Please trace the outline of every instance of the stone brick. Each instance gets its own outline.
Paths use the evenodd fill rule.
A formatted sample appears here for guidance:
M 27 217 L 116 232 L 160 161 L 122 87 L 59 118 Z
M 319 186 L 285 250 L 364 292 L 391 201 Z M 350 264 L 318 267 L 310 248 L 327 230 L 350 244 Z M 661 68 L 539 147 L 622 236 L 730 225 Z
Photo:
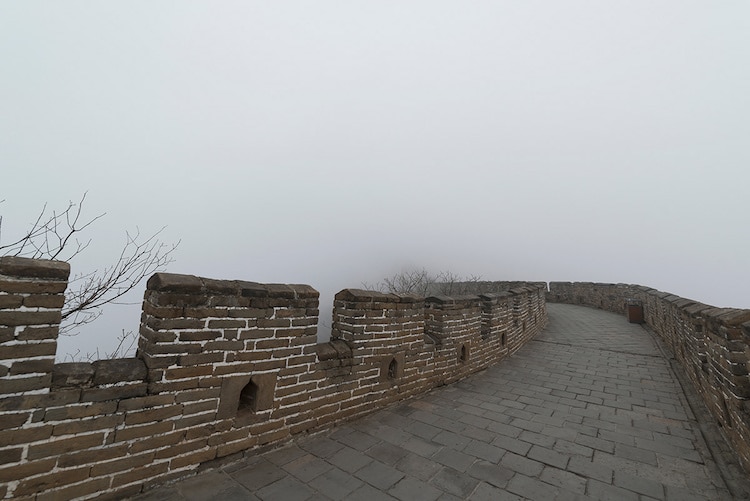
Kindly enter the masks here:
M 182 413 L 182 405 L 171 405 L 166 407 L 156 408 L 135 412 L 128 412 L 125 417 L 125 424 L 130 425 L 161 421 L 165 419 L 179 415 Z
M 198 330 L 194 331 L 179 331 L 179 341 L 201 341 L 214 340 L 220 338 L 222 335 L 222 331 L 218 330 Z
M 13 465 L 0 468 L 0 482 L 8 482 L 21 479 L 50 471 L 54 468 L 56 462 L 56 458 L 37 461 L 31 461 L 18 465 Z
M 12 365 L 9 372 L 10 375 L 37 373 L 51 373 L 55 361 L 50 358 L 48 359 L 39 359 L 16 361 Z
M 152 275 L 147 282 L 147 288 L 154 291 L 188 293 L 202 293 L 203 289 L 203 283 L 201 279 L 195 276 L 166 273 L 163 272 Z
M 60 421 L 70 419 L 77 419 L 95 416 L 111 414 L 117 409 L 117 402 L 109 401 L 108 402 L 94 403 L 79 405 L 69 405 L 65 407 L 60 407 L 52 409 L 46 411 L 44 417 L 44 421 Z
M 57 466 L 61 468 L 65 468 L 88 464 L 89 465 L 125 456 L 128 451 L 128 444 L 123 443 L 115 445 L 107 445 L 106 447 L 73 452 L 61 455 L 58 461 Z
M 60 311 L 0 311 L 0 325 L 11 326 L 36 325 L 59 324 L 61 320 L 61 315 Z
M 101 388 L 83 389 L 81 396 L 81 401 L 92 401 L 94 402 L 110 400 L 116 400 L 146 395 L 148 387 L 147 383 L 138 383 L 121 386 L 116 386 L 105 388 Z
M 213 353 L 205 353 L 185 355 L 178 356 L 177 364 L 183 366 L 188 366 L 206 364 L 213 364 L 224 361 L 224 353 L 218 352 Z
M 15 329 L 12 327 L 0 327 L 0 343 L 4 343 L 15 339 Z
M 109 488 L 110 478 L 93 479 L 70 486 L 41 493 L 36 496 L 36 501 L 62 501 L 82 498 L 88 495 L 104 491 Z
M 127 381 L 142 381 L 146 379 L 147 371 L 145 364 L 142 360 L 134 358 L 125 358 L 121 359 L 114 359 L 100 360 L 93 363 L 94 370 L 93 385 L 115 384 Z
M 91 477 L 97 477 L 130 470 L 139 467 L 144 466 L 152 462 L 154 458 L 154 452 L 137 455 L 132 455 L 110 461 L 100 461 L 93 465 L 90 473 Z
M 13 463 L 20 462 L 23 450 L 23 448 L 18 447 L 20 448 L 0 449 L 0 465 L 4 465 L 9 463 Z
M 118 402 L 117 407 L 118 411 L 134 411 L 173 404 L 175 401 L 175 395 L 167 394 L 162 395 L 153 395 L 123 399 Z
M 136 441 L 131 444 L 129 449 L 129 453 L 134 454 L 145 451 L 171 446 L 180 443 L 186 436 L 185 430 L 178 430 L 176 431 L 155 436 L 150 436 L 146 435 L 148 438 Z
M 218 319 L 214 320 L 208 320 L 208 329 L 235 329 L 244 328 L 247 326 L 247 322 L 243 320 L 236 319 Z
M 165 375 L 167 380 L 178 379 L 183 379 L 211 375 L 213 372 L 213 367 L 210 365 L 199 365 L 197 366 L 175 368 L 170 368 L 166 370 Z
M 171 468 L 177 469 L 211 460 L 215 458 L 217 453 L 217 447 L 212 447 L 204 450 L 194 452 L 194 453 L 172 459 L 170 463 Z
M 94 366 L 90 363 L 79 362 L 75 363 L 65 363 L 55 364 L 52 371 L 52 389 L 72 387 L 88 386 L 93 378 L 94 372 Z
M 201 329 L 205 327 L 205 321 L 201 319 L 187 318 L 178 318 L 164 319 L 152 317 L 146 320 L 145 325 L 150 328 L 156 331 L 186 329 Z
M 18 393 L 48 388 L 50 387 L 51 379 L 51 374 L 47 374 L 40 376 L 33 376 L 9 379 L 0 379 L 0 394 L 7 394 Z
M 5 413 L 0 416 L 0 430 L 4 430 L 21 426 L 28 421 L 31 414 L 30 412 L 20 412 L 18 413 Z
M 139 438 L 166 433 L 172 431 L 174 427 L 174 421 L 167 421 L 165 422 L 159 422 L 141 426 L 132 426 L 122 429 L 117 430 L 115 433 L 115 440 L 116 442 L 133 440 Z
M 7 445 L 25 444 L 48 439 L 52 436 L 53 427 L 48 425 L 43 426 L 37 426 L 20 429 L 11 429 L 0 431 L 0 444 Z
M 0 309 L 15 309 L 20 307 L 23 303 L 24 297 L 19 295 L 0 295 Z
M 115 476 L 112 481 L 112 487 L 114 488 L 142 480 L 148 478 L 152 478 L 167 472 L 169 469 L 169 464 L 166 462 L 134 469 L 126 473 L 120 474 Z
M 211 411 L 216 412 L 218 408 L 218 398 L 214 399 L 192 403 L 185 404 L 183 408 L 183 416 L 189 416 L 192 414 L 202 413 Z
M 200 389 L 190 390 L 177 394 L 175 400 L 178 403 L 185 403 L 218 398 L 220 394 L 220 388 L 202 388 Z
M 23 306 L 31 308 L 62 308 L 65 301 L 65 296 L 61 294 L 54 295 L 33 295 L 24 297 L 23 302 Z
M 33 445 L 29 446 L 29 450 L 27 458 L 30 460 L 53 456 L 58 456 L 65 453 L 99 446 L 104 444 L 104 433 L 93 433 L 93 434 L 74 436 L 73 438 L 61 439 L 41 444 Z
M 57 346 L 55 342 L 42 342 L 42 343 L 7 345 L 0 345 L 0 359 L 24 359 L 29 358 L 49 356 L 53 357 L 56 353 L 56 348 Z
M 175 429 L 190 428 L 199 425 L 212 422 L 216 420 L 216 412 L 208 412 L 206 413 L 193 415 L 184 417 L 175 421 Z
M 124 416 L 120 415 L 107 415 L 86 419 L 79 419 L 69 422 L 61 423 L 54 426 L 53 432 L 53 436 L 76 434 L 99 430 L 113 430 L 124 421 Z
M 10 293 L 14 293 L 47 294 L 54 294 L 63 293 L 67 287 L 67 282 L 47 282 L 31 281 L 11 280 L 0 278 L 0 290 Z
M 42 279 L 50 279 L 63 281 L 67 281 L 70 273 L 70 266 L 68 263 L 61 261 L 38 259 L 12 256 L 4 256 L 0 258 L 0 275 L 5 275 L 11 277 Z

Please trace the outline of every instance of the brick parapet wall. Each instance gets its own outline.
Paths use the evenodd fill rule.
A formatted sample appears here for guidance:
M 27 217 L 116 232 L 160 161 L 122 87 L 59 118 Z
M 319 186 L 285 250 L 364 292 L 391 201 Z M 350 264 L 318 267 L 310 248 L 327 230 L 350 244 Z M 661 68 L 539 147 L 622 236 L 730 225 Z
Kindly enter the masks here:
M 619 284 L 550 282 L 547 301 L 590 306 L 621 314 L 625 313 L 627 301 L 632 300 L 642 303 L 645 322 L 667 345 L 719 424 L 746 469 L 750 472 L 750 378 L 748 371 L 750 360 L 750 309 L 719 308 L 639 285 Z
M 233 460 L 262 447 L 272 446 L 300 433 L 324 428 L 455 380 L 498 361 L 542 329 L 546 318 L 543 287 L 522 287 L 506 293 L 468 298 L 425 298 L 346 289 L 335 296 L 332 340 L 317 345 L 318 292 L 306 285 L 263 284 L 160 273 L 149 279 L 144 297 L 138 352 L 136 358 L 54 364 L 57 335 L 69 267 L 64 263 L 0 257 L 0 469 L 0 499 L 50 499 L 125 498 L 161 482 L 188 475 L 202 464 Z M 431 335 L 426 335 L 426 311 L 442 317 L 442 327 L 431 326 Z M 528 324 L 526 331 L 518 328 L 520 317 Z

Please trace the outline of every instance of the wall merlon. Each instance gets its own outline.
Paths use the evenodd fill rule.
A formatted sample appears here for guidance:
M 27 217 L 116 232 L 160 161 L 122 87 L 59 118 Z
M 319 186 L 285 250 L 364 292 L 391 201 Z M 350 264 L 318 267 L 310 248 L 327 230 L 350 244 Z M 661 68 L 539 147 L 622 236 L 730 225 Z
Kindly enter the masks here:
M 0 276 L 22 279 L 26 278 L 33 279 L 47 279 L 57 281 L 67 281 L 70 273 L 70 266 L 67 262 L 26 258 L 20 257 L 6 256 L 0 258 Z

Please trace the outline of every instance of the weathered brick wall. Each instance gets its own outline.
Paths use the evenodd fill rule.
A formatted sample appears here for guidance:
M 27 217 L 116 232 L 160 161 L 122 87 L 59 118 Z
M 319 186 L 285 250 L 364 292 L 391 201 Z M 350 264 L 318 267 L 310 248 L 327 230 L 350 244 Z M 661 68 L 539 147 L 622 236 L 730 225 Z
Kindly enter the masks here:
M 750 309 L 719 308 L 643 286 L 622 284 L 550 282 L 547 301 L 591 306 L 618 313 L 624 313 L 626 301 L 630 299 L 643 303 L 645 323 L 665 341 L 714 416 L 746 469 L 750 472 L 750 377 L 747 372 L 750 361 Z
M 188 275 L 156 274 L 149 280 L 144 298 L 137 357 L 84 363 L 54 364 L 60 315 L 69 269 L 66 263 L 0 257 L 0 498 L 49 500 L 83 498 L 121 498 L 141 492 L 152 485 L 190 474 L 201 465 L 234 460 L 251 451 L 284 441 L 295 434 L 320 429 L 461 378 L 507 356 L 540 331 L 546 323 L 544 288 L 537 285 L 515 287 L 504 293 L 458 298 L 425 298 L 348 289 L 335 295 L 332 341 L 317 345 L 318 293 L 309 286 L 211 280 Z

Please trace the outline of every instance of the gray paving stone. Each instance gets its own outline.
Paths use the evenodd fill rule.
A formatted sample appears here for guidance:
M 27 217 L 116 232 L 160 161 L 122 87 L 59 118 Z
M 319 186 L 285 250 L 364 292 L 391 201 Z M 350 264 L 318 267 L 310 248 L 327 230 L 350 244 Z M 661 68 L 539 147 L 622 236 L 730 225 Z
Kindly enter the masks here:
M 613 478 L 614 469 L 607 465 L 599 463 L 600 462 L 595 463 L 588 458 L 577 456 L 573 456 L 568 463 L 567 470 L 586 478 L 593 478 L 607 483 L 611 483 Z
M 328 462 L 345 471 L 352 473 L 363 467 L 372 461 L 372 458 L 356 450 L 349 447 L 344 447 L 332 455 L 328 460 Z
M 666 486 L 666 501 L 704 501 L 707 499 L 706 497 L 686 488 L 670 486 Z M 717 497 L 716 497 L 712 499 L 722 499 Z
M 651 451 L 665 455 L 672 456 L 699 463 L 704 462 L 697 450 L 694 449 L 691 443 L 691 448 L 684 448 L 673 445 L 657 440 L 649 440 L 638 438 L 636 438 L 636 447 L 644 450 Z
M 394 466 L 400 471 L 406 474 L 425 481 L 430 479 L 443 465 L 434 461 L 425 458 L 415 454 L 409 453 Z
M 557 437 L 547 435 L 540 432 L 536 432 L 525 430 L 520 434 L 518 438 L 523 441 L 539 446 L 551 448 L 554 444 L 557 439 Z
M 340 443 L 325 436 L 320 436 L 302 441 L 298 444 L 300 448 L 320 458 L 326 459 L 330 457 L 345 446 Z
M 476 461 L 476 457 L 447 448 L 443 448 L 434 455 L 433 455 L 431 459 L 436 462 L 460 471 L 465 471 Z
M 523 498 L 511 493 L 504 489 L 501 489 L 487 483 L 481 482 L 475 489 L 468 499 L 472 501 L 523 501 Z
M 347 501 L 394 501 L 396 498 L 368 484 L 365 484 L 353 492 L 348 496 Z
M 349 495 L 363 485 L 363 482 L 350 474 L 338 468 L 334 468 L 324 473 L 310 481 L 308 485 L 328 498 L 335 500 L 347 500 Z
M 651 498 L 660 500 L 665 499 L 665 493 L 664 486 L 660 483 L 623 472 L 615 471 L 614 480 L 614 485 L 618 486 L 637 493 L 642 494 Z
M 654 466 L 658 465 L 655 452 L 622 444 L 616 444 L 615 449 L 614 456 L 637 462 L 649 464 Z
M 186 499 L 180 492 L 177 487 L 169 486 L 163 486 L 148 491 L 139 495 L 135 498 L 139 501 L 185 501 Z
M 590 478 L 587 485 L 587 495 L 603 501 L 638 501 L 639 497 L 636 493 L 610 484 L 606 484 Z
M 471 456 L 489 461 L 495 464 L 499 462 L 506 451 L 499 447 L 474 440 L 472 440 L 463 450 L 463 452 Z
M 517 427 L 507 424 L 503 422 L 493 422 L 486 428 L 490 431 L 504 436 L 511 437 L 517 437 L 521 434 L 523 430 Z
M 264 487 L 257 492 L 257 496 L 264 501 L 304 501 L 309 499 L 314 496 L 314 491 L 304 483 L 290 476 L 287 476 L 275 482 Z
M 516 472 L 529 476 L 538 476 L 541 472 L 544 466 L 542 463 L 511 453 L 507 453 L 501 461 L 502 465 Z
M 370 458 L 373 458 L 385 464 L 393 466 L 409 453 L 402 448 L 389 443 L 381 443 L 373 446 L 365 452 Z
M 337 441 L 354 449 L 364 451 L 377 444 L 381 441 L 368 434 L 359 431 L 355 431 L 347 435 L 338 439 Z
M 231 477 L 241 484 L 248 488 L 249 490 L 254 491 L 281 479 L 285 477 L 287 473 L 277 466 L 264 460 L 247 467 L 239 470 L 231 472 Z
M 529 451 L 526 456 L 528 458 L 561 469 L 565 469 L 569 460 L 569 456 L 546 448 L 535 445 Z
M 178 490 L 184 500 L 191 501 L 202 501 L 206 499 L 218 498 L 225 499 L 252 499 L 254 496 L 245 488 L 228 475 L 220 471 L 212 471 L 205 474 L 186 479 L 178 485 Z
M 373 461 L 366 466 L 362 468 L 355 473 L 356 477 L 381 490 L 386 491 L 396 484 L 400 480 L 404 477 L 403 473 L 390 466 L 384 464 L 377 461 Z
M 585 494 L 587 478 L 571 472 L 548 466 L 545 467 L 540 476 L 539 479 L 546 483 L 570 492 L 570 493 Z
M 525 456 L 528 451 L 532 447 L 531 443 L 510 437 L 504 436 L 499 436 L 493 440 L 492 444 L 500 448 L 522 456 Z
M 543 500 L 554 499 L 559 490 L 553 486 L 534 478 L 519 474 L 514 476 L 510 481 L 507 487 L 508 491 L 528 499 L 537 500 Z
M 405 428 L 405 431 L 411 434 L 424 439 L 430 440 L 441 432 L 441 428 L 422 422 L 418 421 Z
M 461 450 L 465 448 L 470 442 L 468 438 L 455 433 L 443 430 L 438 434 L 432 438 L 433 441 L 451 448 L 455 450 Z
M 483 461 L 477 461 L 468 469 L 467 474 L 477 479 L 485 482 L 499 488 L 506 486 L 508 482 L 513 476 L 515 472 L 503 466 Z
M 308 453 L 304 450 L 300 448 L 295 444 L 294 444 L 272 451 L 264 455 L 264 459 L 279 466 L 286 464 Z
M 431 501 L 439 499 L 445 493 L 438 489 L 421 480 L 411 477 L 406 477 L 401 480 L 392 488 L 388 492 L 391 496 L 403 501 Z
M 283 469 L 303 482 L 309 482 L 318 476 L 333 468 L 331 464 L 311 454 L 307 454 L 283 466 Z
M 566 440 L 558 439 L 553 446 L 553 450 L 563 454 L 569 455 L 575 455 L 587 457 L 593 457 L 593 449 L 589 447 L 568 441 Z
M 477 428 L 469 424 L 462 433 L 465 436 L 472 439 L 486 443 L 491 443 L 497 436 L 497 434 L 485 429 Z
M 425 457 L 430 457 L 438 451 L 443 448 L 441 445 L 426 441 L 417 437 L 411 437 L 411 438 L 402 443 L 402 447 L 406 450 Z
M 444 467 L 436 473 L 429 483 L 439 489 L 464 499 L 473 491 L 480 481 L 461 472 L 448 467 Z
M 615 444 L 613 442 L 599 438 L 590 436 L 583 434 L 579 434 L 575 440 L 576 444 L 584 446 L 590 449 L 594 449 L 609 453 L 611 454 L 614 453 Z

